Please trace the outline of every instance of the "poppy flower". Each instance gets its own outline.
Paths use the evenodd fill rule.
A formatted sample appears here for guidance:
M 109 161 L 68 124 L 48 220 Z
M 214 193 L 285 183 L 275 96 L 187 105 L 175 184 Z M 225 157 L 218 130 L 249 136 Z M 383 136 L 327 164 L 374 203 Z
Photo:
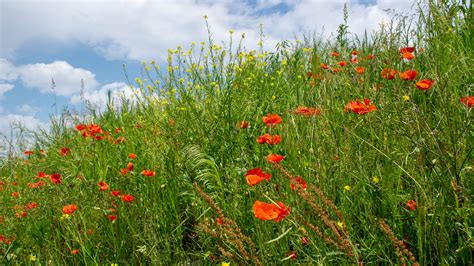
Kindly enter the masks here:
M 36 178 L 45 178 L 50 176 L 48 175 L 41 171 L 42 172 L 38 172 L 38 175 L 37 173 Z
M 339 63 L 338 61 L 339 66 L 343 67 L 347 65 L 348 64 L 344 61 L 340 61 Z
M 358 57 L 356 56 L 352 56 L 352 58 L 350 60 L 351 63 L 356 64 L 358 63 Z
M 410 60 L 414 58 L 414 55 L 412 53 L 408 52 L 404 52 L 402 55 L 404 59 L 409 61 Z
M 109 214 L 111 215 L 108 215 L 106 216 L 108 220 L 113 221 L 117 219 L 117 216 L 115 215 Z
M 79 251 L 78 249 L 75 249 L 71 251 L 71 254 L 76 255 L 80 252 Z
M 122 201 L 126 202 L 130 202 L 134 201 L 135 197 L 131 195 L 127 194 L 122 195 L 120 196 L 122 200 Z
M 241 121 L 239 125 L 239 128 L 243 129 L 247 129 L 249 126 L 249 122 L 244 120 L 245 121 Z
M 120 171 L 122 175 L 125 175 L 129 172 L 128 169 L 124 168 L 123 167 Z
M 402 78 L 404 80 L 413 80 L 415 79 L 417 75 L 417 71 L 415 70 L 405 70 L 404 72 L 400 72 L 399 74 L 400 78 Z
M 27 213 L 24 211 L 20 212 L 22 213 L 16 213 L 16 217 L 19 218 L 23 218 L 27 216 Z
M 62 156 L 66 156 L 70 153 L 70 149 L 66 147 L 64 147 L 59 150 L 59 154 Z
M 415 211 L 417 209 L 417 205 L 416 201 L 412 200 L 409 200 L 406 204 L 408 208 L 412 211 Z
M 382 78 L 390 80 L 393 80 L 394 79 L 396 74 L 397 74 L 397 71 L 393 69 L 389 68 L 384 68 L 381 73 Z
M 49 176 L 51 182 L 55 184 L 57 184 L 61 183 L 61 175 L 57 173 L 55 173 Z
M 341 70 L 337 68 L 333 68 L 332 71 L 333 73 L 337 73 Z
M 62 211 L 64 214 L 68 214 L 68 215 L 72 214 L 77 210 L 77 206 L 73 204 L 68 204 L 70 205 L 65 205 L 62 210 Z
M 328 69 L 329 68 L 326 64 L 322 63 L 319 65 L 324 69 Z
M 294 112 L 294 114 L 301 115 L 305 116 L 310 117 L 314 115 L 321 115 L 321 111 L 318 109 L 310 107 L 298 107 Z
M 27 209 L 25 210 L 31 210 L 36 208 L 40 205 L 38 203 L 34 202 L 28 202 L 30 203 L 26 204 L 25 208 Z
M 415 48 L 413 47 L 404 47 L 402 48 L 398 51 L 402 54 L 407 52 L 409 53 L 413 53 L 415 50 Z
M 304 237 L 301 237 L 300 241 L 303 246 L 307 245 L 309 242 L 308 238 Z
M 356 73 L 359 74 L 364 74 L 365 72 L 365 68 L 361 66 L 356 66 L 355 69 Z
M 256 200 L 253 206 L 253 211 L 256 218 L 263 220 L 273 220 L 277 222 L 282 220 L 289 214 L 290 210 L 290 209 L 285 206 L 282 202 L 277 202 L 277 205 L 271 203 L 267 203 Z
M 155 171 L 149 170 L 143 170 L 141 173 L 142 175 L 150 177 L 155 176 Z
M 281 142 L 281 136 L 277 135 L 271 135 L 267 133 L 258 137 L 257 141 L 259 144 L 263 144 L 266 143 L 270 145 L 275 145 Z
M 421 90 L 429 90 L 434 83 L 434 81 L 427 79 L 424 79 L 416 83 L 416 87 Z
M 138 156 L 136 154 L 132 153 L 130 153 L 128 157 L 131 159 L 134 159 Z
M 310 71 L 309 70 L 306 74 L 307 77 L 310 78 L 313 76 L 313 73 Z
M 28 156 L 32 155 L 35 153 L 32 151 L 26 150 L 28 151 L 24 151 L 24 154 Z
M 98 185 L 100 189 L 100 191 L 108 190 L 109 189 L 109 185 L 104 181 L 100 181 L 99 183 L 98 181 Z
M 340 55 L 337 51 L 333 51 L 333 53 L 332 51 L 330 55 L 333 57 L 338 57 Z
M 354 49 L 351 53 L 352 56 L 357 56 L 359 53 L 359 51 L 355 50 Z
M 263 117 L 262 120 L 267 126 L 267 127 L 274 126 L 281 123 L 282 122 L 282 118 L 279 115 L 275 114 L 267 114 L 267 116 Z
M 248 185 L 253 186 L 263 181 L 264 180 L 268 180 L 271 178 L 271 174 L 263 172 L 260 168 L 254 168 L 247 171 L 246 176 L 246 180 L 248 184 Z
M 266 157 L 266 158 L 269 163 L 272 163 L 277 164 L 281 162 L 281 161 L 286 157 L 281 155 L 275 154 L 271 154 Z
M 12 192 L 11 196 L 15 198 L 18 198 L 19 196 L 19 192 Z
M 122 193 L 120 191 L 116 190 L 115 190 L 111 192 L 111 195 L 116 196 L 118 196 Z
M 297 260 L 297 252 L 295 251 L 291 251 L 288 256 L 288 258 L 290 258 L 292 260 Z
M 298 176 L 299 177 L 294 178 L 291 183 L 290 186 L 291 189 L 293 190 L 297 189 L 296 188 L 296 186 L 303 188 L 301 189 L 306 190 L 307 186 L 307 185 L 306 181 L 302 178 Z M 295 187 L 295 183 L 296 185 Z
M 469 108 L 471 108 L 474 103 L 474 96 L 466 96 L 468 97 L 464 97 L 460 98 L 460 102 L 467 106 Z
M 134 167 L 134 164 L 132 162 L 128 162 L 127 165 L 127 169 L 128 171 L 132 171 Z
M 377 110 L 374 104 L 370 105 L 370 100 L 364 98 L 364 103 L 358 100 L 349 102 L 345 107 L 345 111 L 348 112 L 349 110 L 355 113 L 360 115 L 364 115 L 370 112 L 375 111 Z
M 376 56 L 372 54 L 368 54 L 367 59 L 370 60 L 374 59 L 375 57 Z
M 33 182 L 29 182 L 27 185 L 28 187 L 32 189 L 40 187 L 44 185 L 45 183 L 43 181 L 39 181 L 35 183 Z

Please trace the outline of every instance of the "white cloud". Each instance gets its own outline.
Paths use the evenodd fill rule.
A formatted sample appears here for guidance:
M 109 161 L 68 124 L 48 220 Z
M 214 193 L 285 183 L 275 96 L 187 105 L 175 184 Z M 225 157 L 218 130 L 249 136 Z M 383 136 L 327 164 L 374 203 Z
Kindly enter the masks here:
M 111 59 L 133 59 L 137 60 L 162 59 L 166 54 L 166 49 L 175 47 L 179 44 L 186 46 L 193 41 L 207 40 L 207 33 L 203 16 L 208 14 L 214 41 L 229 40 L 228 29 L 235 29 L 237 33 L 246 32 L 246 46 L 254 48 L 259 38 L 259 26 L 262 22 L 267 41 L 271 46 L 277 41 L 291 39 L 296 35 L 300 36 L 305 33 L 310 33 L 316 30 L 320 32 L 323 27 L 327 33 L 334 32 L 342 21 L 342 8 L 345 1 L 339 0 L 330 1 L 312 0 L 285 1 L 273 0 L 258 1 L 254 6 L 245 2 L 227 1 L 194 1 L 190 0 L 174 1 L 113 1 L 109 0 L 95 1 L 57 1 L 50 2 L 25 0 L 5 1 L 2 8 L 2 23 L 11 26 L 2 27 L 1 32 L 3 48 L 0 55 L 14 55 L 16 50 L 27 42 L 39 37 L 59 43 L 80 42 L 91 46 L 104 56 Z M 410 10 L 412 0 L 380 0 L 371 6 L 349 1 L 349 13 L 350 31 L 360 34 L 366 29 L 370 31 L 377 28 L 382 19 L 389 20 L 390 16 L 385 13 L 383 9 L 392 8 L 398 11 Z M 278 4 L 289 7 L 288 12 L 278 11 Z
M 81 80 L 83 80 L 85 85 L 83 90 L 92 90 L 98 87 L 98 83 L 93 73 L 88 70 L 76 68 L 64 61 L 55 61 L 49 64 L 42 63 L 30 64 L 15 66 L 5 59 L 0 58 L 0 77 L 0 81 L 3 80 L 12 82 L 16 80 L 21 80 L 26 87 L 38 89 L 42 93 L 53 93 L 52 86 L 52 81 L 54 78 L 55 86 L 54 92 L 58 95 L 63 96 L 70 96 L 81 91 Z M 12 90 L 13 86 L 9 84 L 2 84 L 4 90 L 8 89 Z M 2 87 L 0 87 L 0 97 L 2 94 Z
M 40 128 L 44 129 L 48 129 L 48 124 L 43 122 L 36 118 L 32 116 L 28 115 L 22 116 L 24 115 L 12 114 L 8 114 L 4 115 L 0 115 L 0 134 L 5 134 L 3 135 L 9 136 L 10 134 L 12 124 L 13 125 L 20 125 L 25 128 L 29 130 L 36 131 Z
M 0 84 L 0 100 L 3 99 L 4 94 L 9 91 L 13 89 L 14 86 L 11 84 Z
M 117 82 L 104 85 L 98 90 L 84 92 L 82 96 L 80 95 L 75 95 L 71 97 L 71 104 L 80 104 L 83 99 L 89 103 L 95 108 L 101 112 L 102 112 L 106 109 L 109 98 L 109 92 L 110 94 L 110 99 L 116 109 L 122 105 L 122 99 L 134 100 L 137 92 L 133 90 L 126 84 L 122 82 Z
M 23 104 L 18 106 L 17 105 L 17 110 L 22 113 L 24 114 L 28 114 L 32 115 L 36 114 L 39 110 L 39 109 L 28 104 Z

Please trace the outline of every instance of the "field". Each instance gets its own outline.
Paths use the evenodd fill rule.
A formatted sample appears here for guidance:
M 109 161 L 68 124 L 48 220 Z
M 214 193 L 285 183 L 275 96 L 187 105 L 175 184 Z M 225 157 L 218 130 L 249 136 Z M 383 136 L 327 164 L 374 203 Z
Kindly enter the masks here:
M 474 50 L 472 5 L 443 1 L 441 5 L 425 5 L 411 24 L 409 18 L 398 16 L 371 36 L 352 37 L 344 21 L 331 41 L 309 36 L 281 43 L 267 51 L 261 42 L 258 50 L 245 50 L 241 44 L 243 37 L 230 32 L 226 45 L 219 45 L 211 38 L 212 28 L 207 42 L 169 50 L 167 69 L 154 62 L 143 62 L 143 77 L 130 77 L 130 85 L 137 89 L 134 97 L 119 103 L 110 102 L 106 111 L 99 115 L 93 110 L 79 117 L 67 111 L 58 119 L 51 119 L 51 133 L 34 132 L 34 145 L 17 147 L 0 161 L 0 265 L 144 264 L 283 265 L 289 264 L 332 265 L 372 264 L 395 265 L 471 265 L 473 261 L 473 214 L 474 162 L 473 158 Z

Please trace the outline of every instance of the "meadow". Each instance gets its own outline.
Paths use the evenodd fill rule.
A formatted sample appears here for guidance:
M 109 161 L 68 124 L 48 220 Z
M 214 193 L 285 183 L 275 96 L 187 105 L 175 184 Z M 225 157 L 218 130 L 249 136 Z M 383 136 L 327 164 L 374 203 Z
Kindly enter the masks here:
M 225 46 L 212 40 L 211 24 L 207 41 L 169 50 L 166 69 L 153 61 L 143 63 L 143 77 L 128 77 L 136 92 L 133 98 L 109 103 L 107 109 L 100 114 L 92 109 L 79 117 L 66 109 L 62 116 L 51 120 L 51 132 L 34 132 L 33 146 L 19 146 L 0 161 L 0 264 L 11 265 L 188 265 L 284 265 L 297 264 L 320 265 L 473 265 L 473 143 L 474 65 L 472 4 L 458 1 L 429 2 L 412 18 L 397 16 L 370 36 L 352 36 L 346 15 L 333 39 L 326 40 L 314 36 L 281 42 L 275 47 L 263 47 L 264 34 L 257 50 L 246 50 L 242 44 L 243 37 L 231 32 Z

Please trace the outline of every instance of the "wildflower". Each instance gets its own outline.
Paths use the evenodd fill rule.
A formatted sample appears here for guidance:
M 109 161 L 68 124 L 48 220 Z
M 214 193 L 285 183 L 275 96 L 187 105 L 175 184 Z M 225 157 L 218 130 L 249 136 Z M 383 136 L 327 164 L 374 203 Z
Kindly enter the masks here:
M 120 196 L 122 200 L 122 201 L 126 202 L 130 202 L 134 201 L 135 197 L 131 195 L 127 194 L 122 195 Z
M 24 211 L 20 212 L 22 213 L 16 213 L 16 217 L 19 218 L 23 218 L 27 216 L 27 213 Z
M 260 168 L 255 168 L 248 170 L 246 174 L 246 180 L 248 184 L 248 185 L 253 186 L 263 181 L 264 180 L 268 180 L 271 178 L 271 174 L 263 172 Z
M 283 219 L 288 215 L 290 211 L 288 207 L 288 210 L 285 205 L 281 202 L 277 202 L 277 204 L 271 204 L 263 202 L 256 200 L 253 206 L 253 211 L 256 218 L 263 220 L 273 220 L 277 222 L 282 220 Z
M 36 176 L 36 178 L 45 178 L 50 176 L 48 175 L 43 172 L 39 172 Z
M 125 175 L 129 172 L 128 169 L 124 168 L 123 167 L 120 171 L 122 175 Z
M 333 68 L 332 71 L 334 73 L 338 73 L 340 70 L 337 68 Z
M 32 151 L 26 150 L 28 151 L 24 151 L 24 154 L 28 156 L 32 155 L 35 153 Z
M 297 252 L 295 251 L 291 251 L 288 256 L 287 258 L 294 260 L 298 259 L 297 258 Z
M 339 63 L 338 61 L 339 66 L 343 67 L 347 65 L 348 64 L 344 61 L 340 61 Z
M 59 150 L 59 154 L 62 156 L 66 156 L 70 153 L 70 149 L 66 147 L 64 147 Z
M 68 204 L 70 205 L 65 205 L 62 210 L 63 213 L 66 214 L 70 215 L 74 213 L 77 209 L 77 206 L 74 204 Z
M 63 214 L 60 218 L 61 221 L 66 220 L 68 220 L 72 217 L 68 214 Z
M 266 157 L 266 158 L 269 163 L 273 163 L 277 164 L 281 162 L 281 161 L 286 157 L 281 155 L 275 154 L 271 154 Z
M 321 115 L 321 111 L 318 109 L 310 107 L 298 107 L 294 112 L 294 114 L 301 115 L 309 117 L 315 115 Z
M 243 129 L 247 129 L 249 126 L 249 122 L 244 120 L 245 121 L 241 121 L 239 125 L 239 128 Z
M 364 98 L 364 103 L 358 100 L 349 102 L 345 107 L 345 111 L 348 112 L 349 110 L 355 113 L 360 115 L 364 115 L 370 112 L 375 111 L 377 110 L 374 104 L 370 105 L 370 100 Z
M 404 59 L 409 61 L 410 60 L 414 58 L 414 55 L 412 53 L 408 52 L 404 52 L 402 55 Z
M 290 188 L 293 190 L 295 190 L 295 184 L 299 187 L 300 187 L 304 190 L 306 190 L 307 186 L 307 184 L 305 180 L 299 176 L 293 179 L 291 185 L 290 183 Z
M 402 78 L 404 80 L 413 80 L 415 79 L 417 75 L 417 71 L 415 70 L 406 70 L 406 71 L 399 73 L 400 78 Z
M 141 173 L 142 175 L 150 177 L 155 176 L 155 171 L 149 170 L 143 170 Z
M 282 121 L 282 119 L 279 115 L 275 114 L 268 114 L 268 115 L 262 118 L 262 121 L 268 126 L 266 127 L 274 126 L 281 123 Z
M 127 165 L 127 169 L 128 171 L 132 171 L 134 167 L 134 164 L 132 162 L 128 162 Z
M 364 74 L 365 72 L 365 68 L 361 66 L 356 66 L 355 69 L 356 73 L 359 74 Z
M 412 211 L 415 211 L 417 209 L 417 205 L 416 201 L 412 200 L 409 200 L 406 204 L 408 208 Z
M 34 255 L 29 255 L 29 260 L 33 262 L 35 262 L 37 259 L 38 258 Z
M 110 215 L 112 214 L 106 216 L 108 220 L 113 221 L 117 219 L 117 216 L 115 215 Z
M 397 74 L 397 71 L 393 69 L 389 68 L 384 68 L 381 73 L 382 78 L 390 80 L 393 80 L 394 79 L 396 74 Z
M 40 205 L 38 203 L 34 202 L 28 202 L 30 203 L 26 204 L 25 209 L 27 210 L 31 210 L 36 208 Z
M 61 183 L 61 175 L 57 173 L 55 173 L 49 176 L 51 182 L 55 184 L 57 184 Z
M 407 53 L 412 53 L 416 50 L 415 49 L 414 47 L 404 47 L 399 50 L 399 51 L 401 54 L 405 53 L 409 52 Z
M 339 221 L 336 223 L 339 228 L 344 229 L 345 227 L 345 223 L 341 221 Z
M 372 54 L 368 54 L 367 59 L 370 60 L 374 59 L 375 57 L 376 56 Z
M 350 60 L 351 63 L 356 64 L 358 63 L 358 57 L 356 56 L 352 56 Z
M 32 189 L 37 188 L 44 185 L 45 183 L 43 181 L 39 181 L 35 183 L 33 182 L 29 182 L 27 185 L 28 187 Z
M 301 237 L 300 241 L 303 246 L 307 245 L 309 242 L 308 238 L 304 237 Z
M 13 192 L 11 195 L 12 197 L 17 198 L 19 197 L 19 192 Z
M 344 186 L 344 188 L 345 191 L 350 191 L 351 189 L 352 188 L 348 185 Z
M 333 57 L 338 57 L 339 55 L 340 54 L 336 51 L 333 51 L 333 53 L 332 51 L 330 55 Z
M 216 219 L 216 223 L 219 225 L 224 225 L 224 221 L 219 217 Z
M 273 135 L 273 136 L 267 133 L 263 135 L 258 137 L 257 141 L 259 144 L 263 144 L 266 143 L 270 145 L 274 145 L 280 143 L 281 141 L 281 136 L 277 135 Z
M 131 159 L 134 159 L 138 156 L 136 154 L 132 153 L 131 153 L 127 156 Z
M 379 183 L 380 180 L 379 177 L 375 176 L 372 178 L 372 182 L 375 184 Z
M 75 255 L 79 253 L 79 250 L 77 249 L 75 249 L 71 251 L 71 254 Z
M 466 96 L 468 97 L 464 97 L 460 98 L 460 102 L 467 106 L 469 108 L 471 108 L 474 103 L 474 96 Z
M 116 196 L 118 196 L 122 193 L 120 191 L 116 190 L 115 190 L 111 192 L 111 195 Z
M 230 263 L 228 262 L 224 262 L 224 260 L 221 264 L 221 266 L 230 266 Z
M 409 101 L 410 99 L 411 98 L 407 95 L 405 95 L 402 97 L 404 101 Z
M 323 63 L 320 64 L 321 68 L 326 69 L 330 68 L 327 66 L 329 65 L 327 65 Z
M 100 181 L 99 183 L 98 181 L 98 185 L 100 189 L 100 191 L 108 190 L 109 189 L 109 185 L 104 181 Z
M 434 83 L 434 81 L 430 81 L 429 79 L 424 79 L 416 83 L 416 87 L 421 90 L 429 90 Z

